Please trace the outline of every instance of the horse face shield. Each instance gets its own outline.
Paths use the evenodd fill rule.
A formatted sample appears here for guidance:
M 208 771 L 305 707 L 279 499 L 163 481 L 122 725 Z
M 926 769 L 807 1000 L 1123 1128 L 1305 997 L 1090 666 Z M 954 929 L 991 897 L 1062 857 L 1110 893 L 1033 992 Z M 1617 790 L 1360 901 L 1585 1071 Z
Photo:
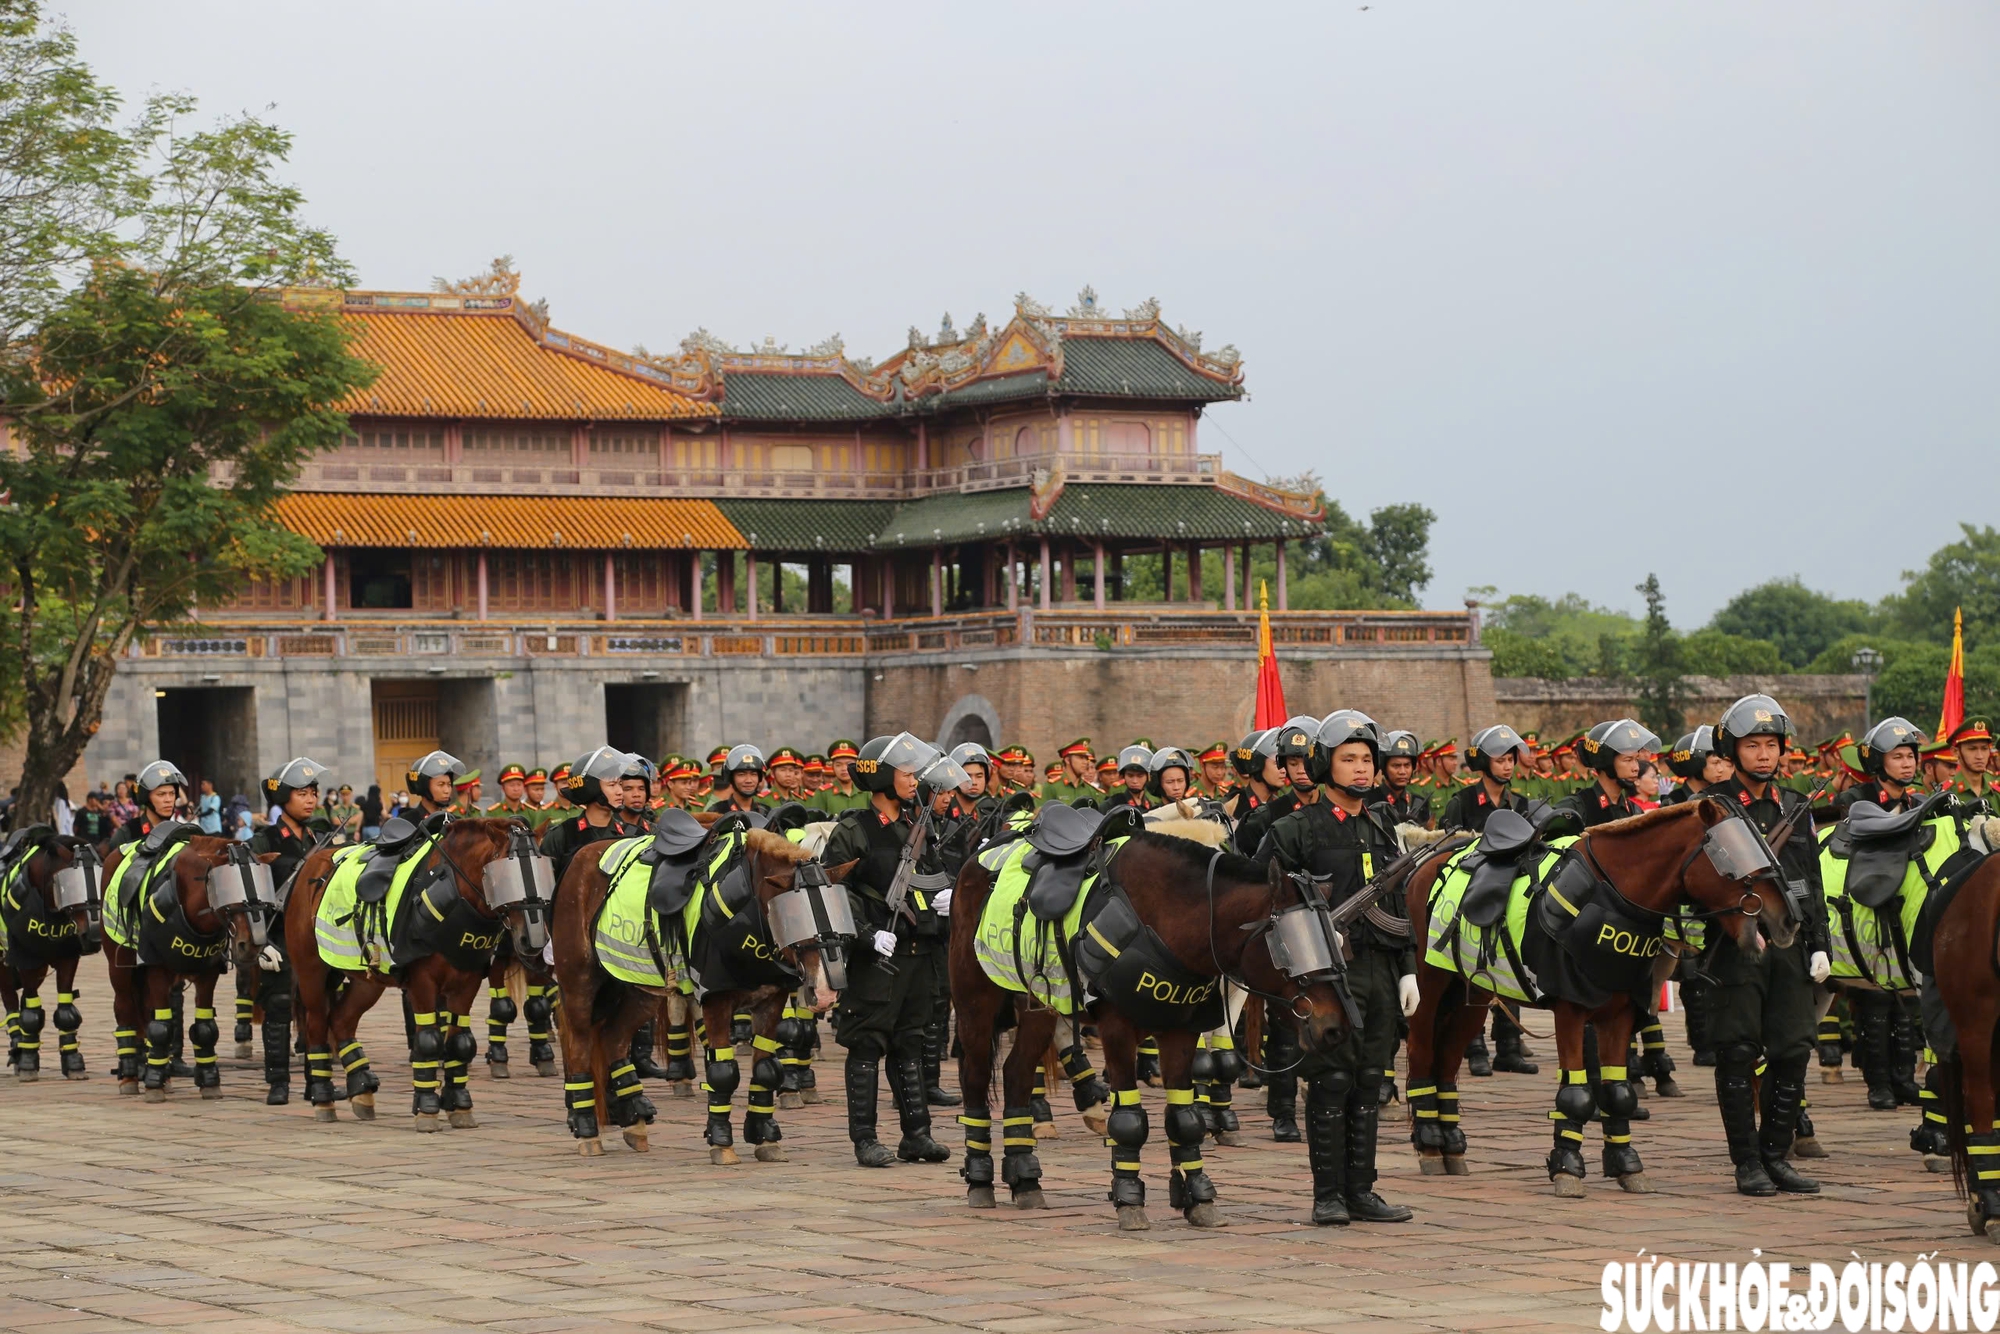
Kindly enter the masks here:
M 1701 849 L 1720 877 L 1743 886 L 1746 894 L 1744 910 L 1746 916 L 1756 916 L 1760 905 L 1753 904 L 1754 884 L 1758 879 L 1769 879 L 1779 890 L 1785 913 L 1783 921 L 1772 925 L 1796 928 L 1808 920 L 1808 901 L 1811 890 L 1806 882 L 1785 877 L 1775 854 L 1764 834 L 1747 816 L 1732 812 L 1733 817 L 1708 828 Z
M 250 948 L 261 949 L 269 942 L 268 923 L 277 910 L 276 894 L 269 866 L 253 857 L 246 844 L 234 843 L 229 848 L 225 862 L 211 869 L 206 881 L 207 897 L 211 908 L 228 919 L 241 919 L 246 923 Z
M 101 945 L 103 896 L 102 866 L 93 847 L 84 842 L 75 847 L 73 864 L 56 872 L 52 880 L 50 898 L 57 912 L 85 913 L 84 940 L 92 950 Z
M 1300 885 L 1301 905 L 1275 912 L 1266 925 L 1266 947 L 1276 970 L 1294 987 L 1293 1009 L 1315 1047 L 1323 1049 L 1338 1041 L 1348 1026 L 1348 1017 L 1357 1011 L 1347 985 L 1345 941 L 1333 923 L 1322 898 L 1308 880 Z M 1320 983 L 1330 988 L 1338 1004 L 1338 1013 L 1325 1016 L 1318 1014 L 1306 990 Z
M 510 830 L 508 855 L 484 866 L 483 887 L 486 904 L 493 911 L 516 919 L 512 930 L 518 957 L 539 957 L 548 941 L 554 882 L 552 860 L 538 852 L 529 833 L 517 825 Z
M 837 992 L 844 991 L 847 984 L 845 961 L 846 945 L 856 937 L 857 929 L 845 887 L 829 883 L 823 864 L 815 860 L 797 865 L 793 888 L 772 898 L 766 905 L 766 917 L 774 945 L 795 950 L 809 946 L 818 949 L 830 988 Z

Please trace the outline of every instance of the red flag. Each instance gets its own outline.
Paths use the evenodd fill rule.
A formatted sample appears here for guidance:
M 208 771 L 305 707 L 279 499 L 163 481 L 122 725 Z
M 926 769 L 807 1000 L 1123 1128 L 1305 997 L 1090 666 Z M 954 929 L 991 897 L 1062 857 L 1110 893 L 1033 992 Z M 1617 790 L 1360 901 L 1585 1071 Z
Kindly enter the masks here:
M 1941 717 L 1932 741 L 1943 744 L 1964 720 L 1964 654 L 1962 638 L 1962 608 L 1955 609 L 1953 648 L 1944 688 Z
M 1282 684 L 1275 658 L 1268 612 L 1268 590 L 1260 580 L 1260 613 L 1258 639 L 1259 655 L 1254 729 L 1263 730 L 1281 725 L 1289 715 L 1285 703 Z

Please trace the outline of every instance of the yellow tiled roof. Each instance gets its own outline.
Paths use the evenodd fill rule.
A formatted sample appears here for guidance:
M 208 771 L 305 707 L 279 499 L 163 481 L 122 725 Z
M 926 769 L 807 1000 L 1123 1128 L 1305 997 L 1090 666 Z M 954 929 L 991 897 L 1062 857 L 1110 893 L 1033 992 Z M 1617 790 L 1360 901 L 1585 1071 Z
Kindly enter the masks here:
M 718 411 L 710 404 L 544 345 L 509 311 L 354 310 L 343 310 L 342 319 L 359 332 L 353 351 L 383 368 L 376 382 L 341 406 L 349 413 L 464 418 L 666 420 L 715 417 Z
M 521 496 L 426 496 L 332 493 L 292 493 L 277 501 L 277 517 L 286 527 L 324 547 L 650 549 L 746 549 L 747 541 L 714 504 L 708 500 Z

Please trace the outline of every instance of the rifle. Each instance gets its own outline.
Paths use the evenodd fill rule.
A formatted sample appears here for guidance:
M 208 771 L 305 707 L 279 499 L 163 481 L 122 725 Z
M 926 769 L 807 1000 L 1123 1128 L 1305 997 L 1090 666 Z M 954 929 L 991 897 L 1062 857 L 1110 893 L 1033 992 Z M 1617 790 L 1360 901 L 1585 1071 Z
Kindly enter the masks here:
M 1801 815 L 1810 813 L 1819 796 L 1832 784 L 1834 776 L 1830 774 L 1818 781 L 1806 796 L 1806 800 L 1778 825 L 1767 838 L 1774 860 L 1778 850 L 1788 842 L 1794 831 L 1796 823 Z
M 1340 929 L 1360 917 L 1382 897 L 1401 888 L 1398 879 L 1432 855 L 1443 855 L 1463 847 L 1472 839 L 1470 834 L 1460 834 L 1404 852 L 1386 866 L 1360 890 L 1329 912 L 1329 918 L 1335 928 Z
M 930 832 L 931 820 L 928 804 L 919 802 L 912 821 L 913 829 L 900 854 L 897 868 L 884 895 L 884 900 L 892 915 L 900 915 L 914 926 L 916 919 L 907 902 L 909 887 L 915 872 L 915 865 Z

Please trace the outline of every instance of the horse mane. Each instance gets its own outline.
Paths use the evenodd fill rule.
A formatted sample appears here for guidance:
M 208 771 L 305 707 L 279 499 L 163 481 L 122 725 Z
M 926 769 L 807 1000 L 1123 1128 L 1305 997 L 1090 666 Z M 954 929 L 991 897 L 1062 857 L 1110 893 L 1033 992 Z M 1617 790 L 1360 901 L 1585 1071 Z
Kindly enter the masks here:
M 1229 840 L 1229 832 L 1226 827 L 1214 821 L 1182 818 L 1174 818 L 1151 823 L 1146 826 L 1146 832 L 1196 842 L 1212 848 L 1226 847 Z
M 783 836 L 766 830 L 754 829 L 746 831 L 743 844 L 747 850 L 755 852 L 770 860 L 780 861 L 795 865 L 811 860 L 812 854 L 803 847 Z
M 1183 865 L 1196 874 L 1205 875 L 1211 859 L 1219 849 L 1223 855 L 1215 862 L 1217 875 L 1239 881 L 1261 883 L 1267 880 L 1265 868 L 1249 858 L 1187 838 L 1160 833 L 1156 828 L 1131 836 L 1131 842 L 1154 848 L 1179 860 Z
M 1696 809 L 1696 802 L 1691 801 L 1668 805 L 1664 805 L 1652 810 L 1594 827 L 1590 832 L 1609 834 L 1636 833 L 1683 817 Z

